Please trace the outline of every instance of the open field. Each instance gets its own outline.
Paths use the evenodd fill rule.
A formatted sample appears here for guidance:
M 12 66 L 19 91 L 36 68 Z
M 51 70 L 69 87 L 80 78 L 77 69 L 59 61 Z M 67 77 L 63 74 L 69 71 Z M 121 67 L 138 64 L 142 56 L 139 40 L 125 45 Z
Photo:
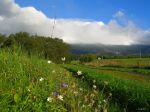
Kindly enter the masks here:
M 99 89 L 103 89 L 104 83 L 108 83 L 107 84 L 105 87 L 104 92 L 106 95 L 111 92 L 112 94 L 112 101 L 117 102 L 118 105 L 120 105 L 120 107 L 125 108 L 130 112 L 131 111 L 140 111 L 142 108 L 143 110 L 141 111 L 144 111 L 148 112 L 150 108 L 150 77 L 146 75 L 131 73 L 127 72 L 127 69 L 126 71 L 122 71 L 117 68 L 117 70 L 110 70 L 109 67 L 102 69 L 105 67 L 100 67 L 80 65 L 68 65 L 64 67 L 73 72 L 75 72 L 79 70 L 83 71 L 84 76 L 86 77 L 88 83 L 91 84 L 93 79 L 96 79 L 97 84 L 99 88 Z
M 97 60 L 93 62 L 87 63 L 86 65 L 100 66 L 115 67 L 119 67 L 134 68 L 142 68 L 149 69 L 150 67 L 150 58 L 132 58 L 128 59 L 104 59 L 97 61 L 99 60 Z

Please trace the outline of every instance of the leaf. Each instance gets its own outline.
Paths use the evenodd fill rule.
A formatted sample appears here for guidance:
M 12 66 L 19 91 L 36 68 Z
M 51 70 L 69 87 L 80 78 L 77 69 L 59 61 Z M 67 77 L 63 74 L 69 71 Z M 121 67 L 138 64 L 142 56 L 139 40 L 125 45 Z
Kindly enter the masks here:
M 18 95 L 17 92 L 14 96 L 14 101 L 17 103 L 19 103 L 20 99 L 19 93 Z

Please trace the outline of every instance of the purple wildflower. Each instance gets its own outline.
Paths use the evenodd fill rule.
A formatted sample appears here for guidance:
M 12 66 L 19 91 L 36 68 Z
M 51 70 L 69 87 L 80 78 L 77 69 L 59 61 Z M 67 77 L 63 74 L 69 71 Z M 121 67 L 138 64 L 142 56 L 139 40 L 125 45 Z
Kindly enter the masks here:
M 54 96 L 57 96 L 58 94 L 58 92 L 56 90 L 54 93 Z
M 67 83 L 63 83 L 62 86 L 63 88 L 67 88 L 68 86 L 68 84 Z

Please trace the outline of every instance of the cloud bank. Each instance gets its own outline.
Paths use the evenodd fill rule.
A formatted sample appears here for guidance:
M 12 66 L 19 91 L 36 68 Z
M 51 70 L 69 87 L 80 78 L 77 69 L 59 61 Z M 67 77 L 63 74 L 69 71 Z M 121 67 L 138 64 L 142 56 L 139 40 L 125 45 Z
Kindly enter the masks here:
M 150 44 L 150 31 L 148 30 L 144 30 L 136 26 L 131 20 L 126 20 L 125 15 L 122 11 L 118 11 L 108 23 L 104 23 L 103 21 L 92 21 L 77 19 L 56 19 L 56 22 L 54 30 L 53 35 L 62 39 L 66 42 L 71 43 L 83 43 L 94 44 L 92 43 L 100 44 L 121 45 L 142 44 Z M 8 34 L 15 33 L 21 31 L 28 32 L 32 34 L 36 34 L 46 36 L 51 36 L 52 34 L 52 29 L 54 20 L 52 18 L 48 18 L 45 14 L 38 10 L 33 7 L 21 7 L 17 4 L 16 4 L 14 0 L 0 0 L 0 33 L 4 34 Z

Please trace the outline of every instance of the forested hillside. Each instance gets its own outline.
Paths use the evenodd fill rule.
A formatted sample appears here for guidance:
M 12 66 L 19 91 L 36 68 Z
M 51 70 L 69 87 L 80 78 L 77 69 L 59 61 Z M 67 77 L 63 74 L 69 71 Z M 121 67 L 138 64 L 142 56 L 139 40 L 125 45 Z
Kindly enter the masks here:
M 63 41 L 63 40 L 57 38 L 53 38 L 41 36 L 35 35 L 31 35 L 25 32 L 18 32 L 20 33 L 12 34 L 11 34 L 8 36 L 0 34 L 0 47 L 3 48 L 7 48 L 16 49 L 14 48 L 18 46 L 20 47 L 21 45 L 21 49 L 26 51 L 28 55 L 34 54 L 35 55 L 39 55 L 37 56 L 43 57 L 50 60 L 59 63 L 57 62 L 61 62 L 61 58 L 64 57 L 69 57 L 70 48 L 69 45 L 64 42 Z

